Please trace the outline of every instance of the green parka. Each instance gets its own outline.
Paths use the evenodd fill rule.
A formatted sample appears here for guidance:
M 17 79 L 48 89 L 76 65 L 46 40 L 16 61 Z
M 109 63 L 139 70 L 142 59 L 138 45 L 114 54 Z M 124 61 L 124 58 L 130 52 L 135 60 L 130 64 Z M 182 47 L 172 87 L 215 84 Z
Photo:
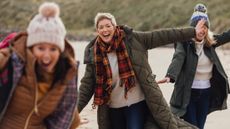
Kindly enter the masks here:
M 122 26 L 122 28 L 125 32 L 126 37 L 124 39 L 125 44 L 137 79 L 144 94 L 146 102 L 150 111 L 148 118 L 145 125 L 145 129 L 194 129 L 197 128 L 187 123 L 176 117 L 172 114 L 168 105 L 162 93 L 155 80 L 155 76 L 152 72 L 150 65 L 148 62 L 148 50 L 177 41 L 184 41 L 189 39 L 195 36 L 195 28 L 173 29 L 158 30 L 151 32 L 140 32 L 134 31 L 126 26 Z M 96 78 L 94 59 L 94 54 L 93 50 L 95 39 L 89 43 L 85 50 L 84 62 L 86 65 L 86 69 L 85 74 L 81 81 L 79 92 L 79 98 L 78 107 L 79 113 L 87 105 L 94 93 Z M 111 129 L 110 124 L 108 112 L 108 105 L 105 104 L 98 106 L 98 121 L 99 129 Z
M 193 40 L 189 40 L 182 43 L 177 43 L 176 45 L 176 49 L 171 63 L 168 69 L 166 76 L 170 77 L 170 79 L 173 83 L 175 81 L 174 89 L 172 95 L 170 102 L 170 104 L 172 112 L 178 116 L 182 116 L 186 113 L 186 109 L 189 103 L 191 93 L 191 89 L 192 85 L 194 79 L 198 61 L 198 57 L 196 53 L 195 43 Z M 229 85 L 227 76 L 216 53 L 215 48 L 224 44 L 230 41 L 230 29 L 229 31 L 219 35 L 214 35 L 215 40 L 218 43 L 210 47 L 208 47 L 204 45 L 204 52 L 207 57 L 213 62 L 212 78 L 210 79 L 211 85 L 211 98 L 210 102 L 209 113 L 210 113 L 217 110 L 222 110 L 227 108 L 227 98 L 229 91 Z

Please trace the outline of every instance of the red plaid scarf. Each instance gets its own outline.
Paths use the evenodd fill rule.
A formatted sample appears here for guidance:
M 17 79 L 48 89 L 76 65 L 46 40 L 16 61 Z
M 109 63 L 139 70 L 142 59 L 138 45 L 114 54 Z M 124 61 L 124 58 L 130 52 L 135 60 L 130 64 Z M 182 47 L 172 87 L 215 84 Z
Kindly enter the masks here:
M 108 60 L 107 53 L 114 51 L 116 51 L 116 53 L 118 60 L 118 64 L 119 74 L 121 81 L 120 86 L 125 86 L 125 97 L 126 99 L 128 90 L 135 86 L 135 76 L 134 71 L 132 67 L 130 59 L 127 52 L 125 44 L 123 40 L 125 36 L 125 32 L 118 27 L 117 27 L 114 34 L 112 41 L 109 43 L 104 43 L 100 37 L 98 36 L 96 40 L 94 52 L 95 54 L 96 74 L 96 85 L 94 97 L 94 106 L 97 105 L 101 105 L 108 102 L 110 98 L 110 95 L 112 91 L 112 74 L 111 67 Z
M 0 49 L 6 48 L 9 47 L 10 43 L 11 40 L 15 37 L 17 33 L 16 32 L 12 32 L 14 33 L 11 33 L 4 38 L 0 43 Z M 6 68 L 1 71 L 0 72 L 0 84 L 1 82 L 3 86 L 8 84 L 9 78 L 8 79 L 9 70 L 7 66 Z

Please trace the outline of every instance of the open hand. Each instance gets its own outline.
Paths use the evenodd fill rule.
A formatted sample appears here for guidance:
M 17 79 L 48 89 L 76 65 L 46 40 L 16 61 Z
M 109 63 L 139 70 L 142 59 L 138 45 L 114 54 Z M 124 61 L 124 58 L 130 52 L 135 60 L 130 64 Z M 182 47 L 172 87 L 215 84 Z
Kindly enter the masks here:
M 82 118 L 80 121 L 80 125 L 86 124 L 90 122 L 89 121 L 87 118 Z
M 205 27 L 205 21 L 206 23 L 205 19 L 200 19 L 202 20 L 199 20 L 195 28 L 196 34 L 196 39 L 199 39 L 199 34 L 202 33 L 203 29 L 204 25 Z
M 170 82 L 170 78 L 169 77 L 165 77 L 165 78 L 158 81 L 157 80 L 157 84 L 168 83 Z

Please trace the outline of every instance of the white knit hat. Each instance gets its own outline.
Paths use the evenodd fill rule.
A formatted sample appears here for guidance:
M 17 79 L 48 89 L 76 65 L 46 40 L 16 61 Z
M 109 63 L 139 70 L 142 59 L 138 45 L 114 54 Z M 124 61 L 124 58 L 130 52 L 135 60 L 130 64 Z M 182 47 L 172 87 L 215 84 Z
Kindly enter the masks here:
M 39 14 L 38 14 L 31 20 L 27 29 L 28 36 L 27 41 L 27 47 L 30 47 L 36 44 L 38 44 L 44 42 L 56 45 L 57 45 L 63 53 L 65 46 L 64 40 L 66 35 L 66 30 L 62 21 L 59 16 L 60 12 L 60 8 L 59 7 L 56 3 L 50 2 L 44 2 L 39 8 Z

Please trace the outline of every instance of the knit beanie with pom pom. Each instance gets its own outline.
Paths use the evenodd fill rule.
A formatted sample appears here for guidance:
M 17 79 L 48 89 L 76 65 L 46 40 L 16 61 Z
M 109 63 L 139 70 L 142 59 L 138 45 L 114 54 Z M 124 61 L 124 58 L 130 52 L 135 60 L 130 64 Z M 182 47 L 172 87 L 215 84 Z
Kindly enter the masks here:
M 59 18 L 60 10 L 59 6 L 55 3 L 51 2 L 46 2 L 39 6 L 39 13 L 31 20 L 27 29 L 28 36 L 27 41 L 27 47 L 30 47 L 37 44 L 42 43 L 48 43 L 53 44 L 59 47 L 62 53 L 64 51 L 65 47 L 64 39 L 65 39 L 66 34 L 66 30 L 62 21 L 60 17 Z
M 193 14 L 190 19 L 190 25 L 194 27 L 196 26 L 199 20 L 204 19 L 206 21 L 205 24 L 209 29 L 210 27 L 210 23 L 207 13 L 207 9 L 205 5 L 200 3 L 198 4 L 194 7 L 194 11 Z

